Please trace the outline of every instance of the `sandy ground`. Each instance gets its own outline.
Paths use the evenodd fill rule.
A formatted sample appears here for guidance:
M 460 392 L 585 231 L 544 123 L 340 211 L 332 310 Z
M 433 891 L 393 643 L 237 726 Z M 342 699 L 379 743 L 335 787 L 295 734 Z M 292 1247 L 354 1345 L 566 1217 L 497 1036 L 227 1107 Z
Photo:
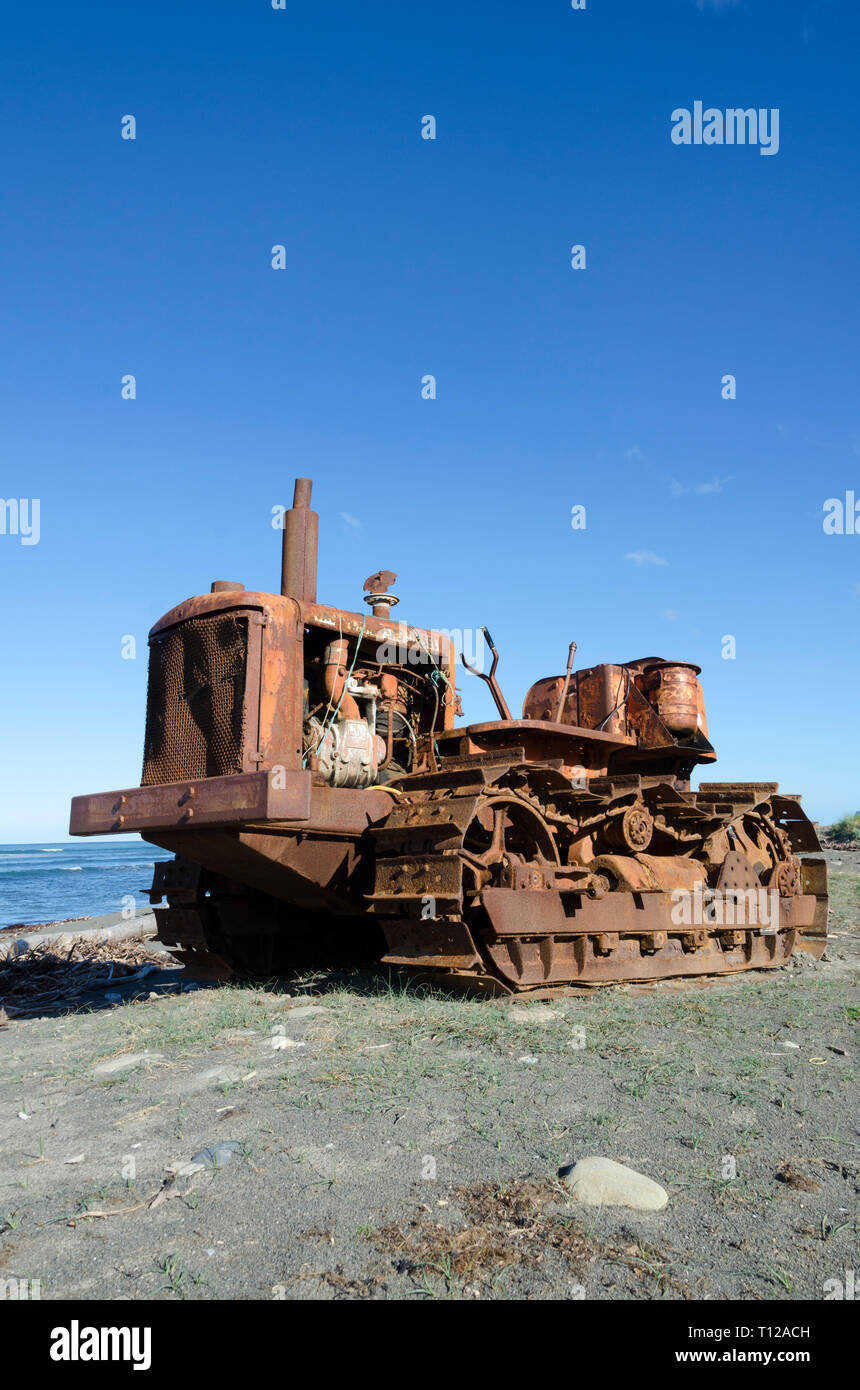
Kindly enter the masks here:
M 356 1298 L 824 1299 L 826 1283 L 860 1270 L 857 1040 L 860 949 L 860 853 L 832 852 L 832 942 L 825 962 L 800 955 L 785 968 L 692 987 L 614 988 L 557 1003 L 511 1006 L 411 991 L 398 976 L 380 973 L 281 981 L 267 988 L 191 987 L 163 954 L 152 957 L 159 970 L 130 986 L 95 990 L 71 1014 L 12 1019 L 0 1031 L 0 1279 L 38 1280 L 42 1299 L 279 1299 Z M 582 1208 L 571 1203 L 558 1170 L 590 1153 L 615 1158 L 664 1184 L 671 1200 L 661 1212 Z

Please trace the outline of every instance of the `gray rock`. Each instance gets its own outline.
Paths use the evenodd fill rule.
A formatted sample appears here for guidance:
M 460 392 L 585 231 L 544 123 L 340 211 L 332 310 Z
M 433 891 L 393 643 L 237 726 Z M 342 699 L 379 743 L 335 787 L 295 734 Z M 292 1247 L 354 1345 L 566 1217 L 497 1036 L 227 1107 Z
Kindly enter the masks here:
M 645 1210 L 659 1210 L 667 1205 L 668 1195 L 664 1188 L 649 1178 L 622 1164 L 604 1157 L 590 1156 L 580 1160 L 570 1169 L 562 1172 L 573 1198 L 584 1205 L 595 1206 L 622 1206 Z
M 163 1060 L 163 1054 L 146 1050 L 138 1053 L 124 1054 L 118 1057 L 110 1059 L 97 1065 L 93 1069 L 95 1075 L 108 1075 L 128 1070 L 133 1069 L 145 1062 L 155 1062 Z
M 242 1074 L 238 1069 L 222 1065 L 213 1067 L 202 1072 L 197 1073 L 188 1080 L 185 1088 L 190 1094 L 214 1086 L 237 1083 L 240 1079 Z
M 526 1005 L 510 1005 L 507 1010 L 507 1015 L 511 1022 L 515 1022 L 519 1024 L 546 1023 L 565 1017 L 562 1013 L 545 1005 L 537 1003 Z
M 166 1171 L 177 1177 L 190 1177 L 205 1169 L 205 1165 L 203 1163 L 184 1161 L 179 1162 L 167 1165 Z

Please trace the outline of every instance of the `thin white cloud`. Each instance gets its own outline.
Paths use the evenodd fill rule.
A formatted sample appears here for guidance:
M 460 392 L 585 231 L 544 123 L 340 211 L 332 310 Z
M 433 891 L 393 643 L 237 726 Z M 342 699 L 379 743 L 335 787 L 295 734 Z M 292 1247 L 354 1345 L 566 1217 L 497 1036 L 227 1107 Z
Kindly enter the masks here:
M 730 481 L 730 477 L 715 477 L 709 481 L 691 485 L 686 485 L 674 478 L 669 480 L 669 487 L 672 495 L 678 497 L 689 494 L 702 496 L 723 492 L 725 484 Z
M 360 529 L 362 525 L 361 521 L 347 513 L 343 512 L 340 515 L 346 526 L 352 529 Z
M 624 451 L 624 457 L 628 460 L 643 459 L 644 456 L 638 443 L 628 448 Z
M 679 615 L 679 610 L 668 608 L 661 611 L 660 616 L 669 621 L 676 621 Z
M 634 552 L 630 552 L 625 555 L 625 559 L 633 562 L 641 566 L 646 564 L 660 566 L 666 566 L 669 562 L 663 557 L 658 555 L 654 552 L 649 550 L 639 550 Z

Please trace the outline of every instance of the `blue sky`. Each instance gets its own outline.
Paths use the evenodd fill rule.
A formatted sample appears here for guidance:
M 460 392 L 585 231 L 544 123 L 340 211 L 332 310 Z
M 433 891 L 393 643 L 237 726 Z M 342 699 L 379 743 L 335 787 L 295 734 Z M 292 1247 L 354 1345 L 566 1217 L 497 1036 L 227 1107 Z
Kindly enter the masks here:
M 710 778 L 778 781 L 823 822 L 860 806 L 857 721 L 860 536 L 823 533 L 824 501 L 860 489 L 860 420 L 857 407 L 857 9 L 850 3 L 588 0 L 583 12 L 565 3 L 303 3 L 62 4 L 50 2 L 5 12 L 0 77 L 4 209 L 0 239 L 4 347 L 0 494 L 41 500 L 39 544 L 2 534 L 2 841 L 65 838 L 70 795 L 139 781 L 149 625 L 173 604 L 222 577 L 276 590 L 280 558 L 270 510 L 289 499 L 295 475 L 312 475 L 321 523 L 320 598 L 359 610 L 364 577 L 382 566 L 398 571 L 399 617 L 445 629 L 489 626 L 503 654 L 498 675 L 515 708 L 534 679 L 561 670 L 572 638 L 580 666 L 653 654 L 699 662 L 718 763 Z M 672 144 L 672 110 L 704 106 L 779 109 L 780 149 Z M 463 674 L 466 717 L 493 716 L 484 688 Z M 571 245 L 586 246 L 586 270 L 570 268 Z M 573 505 L 587 507 L 585 531 L 570 528 Z M 121 378 L 135 375 L 137 399 L 121 399 Z M 271 269 L 274 244 L 286 246 L 286 270 Z M 121 659 L 125 635 L 137 637 L 137 660 Z M 721 398 L 723 375 L 736 376 L 736 400 Z M 436 400 L 420 396 L 424 375 L 437 377 Z M 124 115 L 136 117 L 136 140 L 120 138 Z M 419 135 L 425 114 L 438 122 L 434 142 Z M 730 633 L 737 658 L 720 656 Z

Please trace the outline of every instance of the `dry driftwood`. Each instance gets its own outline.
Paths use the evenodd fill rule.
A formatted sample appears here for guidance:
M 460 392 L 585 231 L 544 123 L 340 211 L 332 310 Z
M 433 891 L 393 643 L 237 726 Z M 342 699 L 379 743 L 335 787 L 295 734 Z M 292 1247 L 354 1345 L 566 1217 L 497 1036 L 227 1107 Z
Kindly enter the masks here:
M 154 955 L 144 943 L 135 940 L 102 942 L 80 939 L 60 948 L 56 941 L 44 943 L 0 962 L 0 1027 L 7 1026 L 10 1020 L 73 1007 L 83 995 L 115 985 L 127 985 L 170 965 L 164 957 Z

